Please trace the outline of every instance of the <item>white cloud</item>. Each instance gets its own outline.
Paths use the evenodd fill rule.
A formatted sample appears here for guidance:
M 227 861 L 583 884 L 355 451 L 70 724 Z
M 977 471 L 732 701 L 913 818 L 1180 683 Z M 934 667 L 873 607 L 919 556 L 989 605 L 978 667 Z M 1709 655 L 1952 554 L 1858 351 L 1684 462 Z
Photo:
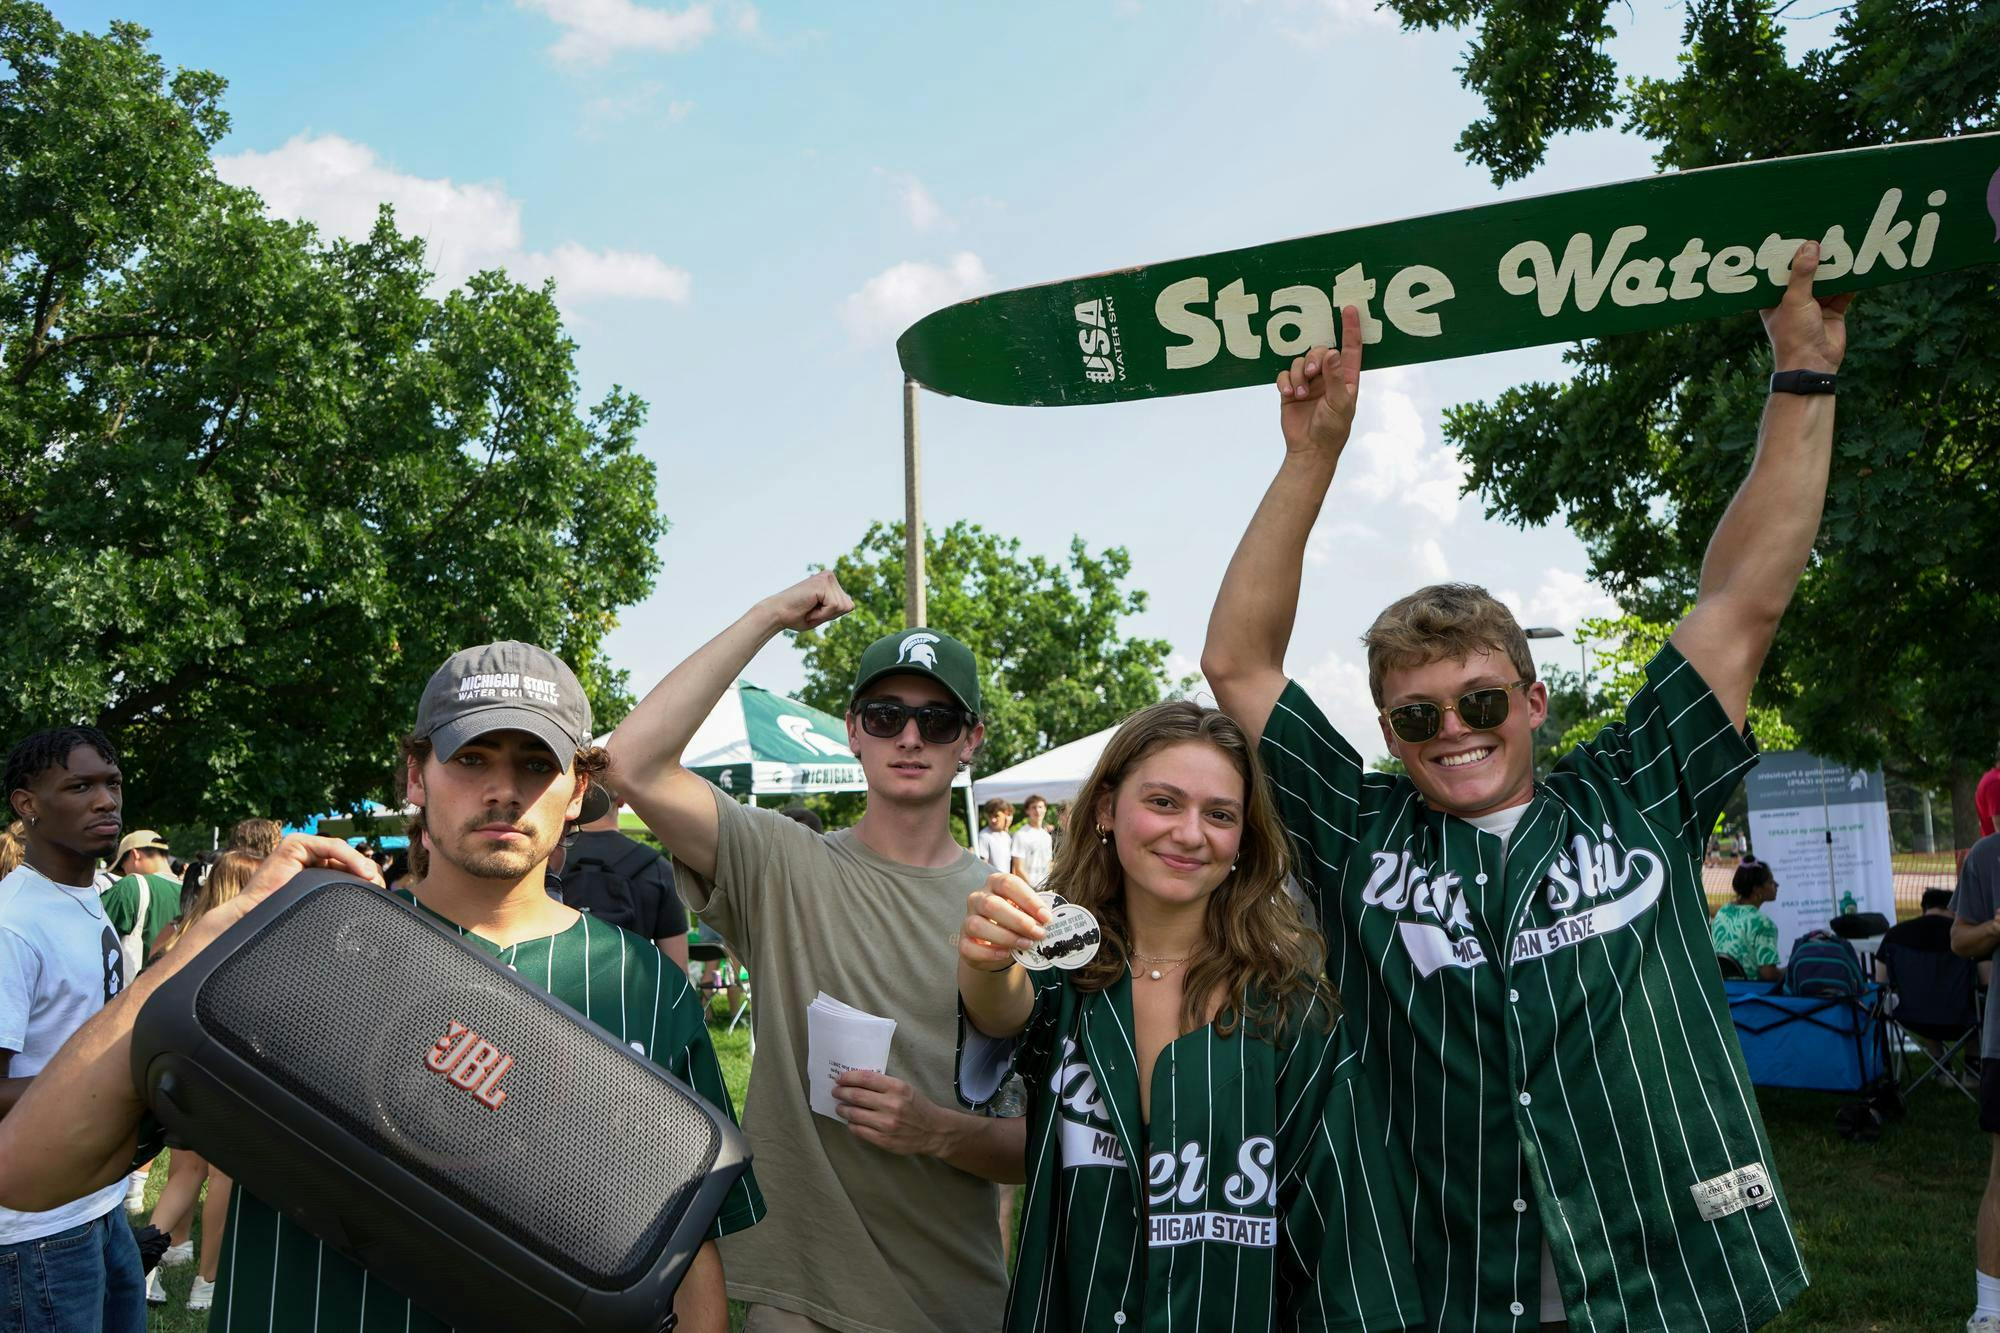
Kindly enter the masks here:
M 1435 538 L 1419 539 L 1410 552 L 1417 578 L 1425 585 L 1445 582 L 1449 577 L 1449 568 L 1441 547 Z
M 691 282 L 688 272 L 668 265 L 652 254 L 612 250 L 594 251 L 574 243 L 562 243 L 546 258 L 547 274 L 555 278 L 559 293 L 568 298 L 582 300 L 603 297 L 620 297 L 681 303 L 689 299 Z M 539 255 L 524 255 L 521 262 L 531 265 L 543 259 Z
M 1545 570 L 1541 582 L 1534 592 L 1524 599 L 1501 598 L 1516 609 L 1522 624 L 1528 626 L 1553 626 L 1573 636 L 1578 623 L 1585 618 L 1619 615 L 1621 610 L 1615 600 L 1584 576 L 1565 569 L 1552 567 Z
M 626 0 L 516 0 L 519 7 L 543 14 L 564 30 L 549 52 L 561 64 L 584 66 L 604 64 L 616 52 L 631 50 L 671 53 L 693 48 L 714 32 L 715 24 L 710 5 L 700 3 L 679 11 L 664 10 Z M 750 29 L 755 30 L 755 10 L 750 8 Z
M 761 16 L 755 5 L 744 3 L 736 6 L 734 10 L 734 26 L 740 34 L 746 37 L 754 37 L 761 34 Z
M 1372 561 L 1378 555 L 1382 538 L 1372 526 L 1350 519 L 1328 517 L 1324 510 L 1322 517 L 1309 535 L 1305 553 L 1306 564 L 1321 567 L 1336 559 L 1347 560 L 1364 558 Z
M 919 232 L 928 231 L 942 219 L 942 210 L 921 182 L 912 176 L 905 183 L 901 196 L 906 215 L 913 228 Z
M 664 83 L 649 81 L 631 92 L 620 95 L 605 94 L 588 99 L 582 106 L 583 130 L 587 137 L 601 137 L 604 127 L 644 116 L 650 120 L 678 124 L 694 109 L 694 102 L 686 100 L 673 100 L 661 103 L 666 90 Z
M 860 290 L 846 297 L 839 314 L 856 341 L 865 343 L 895 336 L 922 315 L 993 288 L 994 280 L 977 254 L 962 251 L 943 266 L 916 261 L 899 263 L 868 280 Z
M 941 206 L 920 179 L 913 174 L 893 171 L 877 165 L 874 169 L 875 175 L 894 184 L 906 219 L 914 230 L 920 233 L 928 232 L 949 222 Z
M 1285 39 L 1307 49 L 1322 49 L 1340 35 L 1359 29 L 1388 26 L 1394 23 L 1394 16 L 1376 0 L 1276 0 L 1270 6 L 1273 24 Z M 1248 8 L 1259 0 L 1231 0 L 1235 4 Z
M 1415 397 L 1420 373 L 1398 368 L 1367 373 L 1354 432 L 1342 456 L 1341 486 L 1358 499 L 1416 509 L 1422 517 L 1442 526 L 1454 522 L 1460 513 L 1465 471 L 1462 461 L 1429 430 Z
M 474 272 L 498 266 L 523 283 L 554 276 L 564 303 L 608 297 L 685 302 L 690 292 L 690 275 L 649 253 L 593 249 L 568 241 L 547 252 L 524 249 L 520 203 L 497 184 L 460 184 L 448 178 L 425 178 L 401 173 L 382 163 L 368 146 L 330 135 L 299 135 L 272 152 L 245 152 L 216 158 L 217 173 L 224 181 L 256 190 L 274 215 L 312 222 L 324 232 L 358 240 L 371 230 L 379 204 L 392 205 L 399 230 L 425 239 L 427 260 L 442 285 L 455 286 Z
M 1359 751 L 1365 763 L 1388 751 L 1376 722 L 1377 713 L 1369 687 L 1366 667 L 1356 648 L 1353 657 L 1340 648 L 1331 651 L 1295 676 L 1338 732 Z

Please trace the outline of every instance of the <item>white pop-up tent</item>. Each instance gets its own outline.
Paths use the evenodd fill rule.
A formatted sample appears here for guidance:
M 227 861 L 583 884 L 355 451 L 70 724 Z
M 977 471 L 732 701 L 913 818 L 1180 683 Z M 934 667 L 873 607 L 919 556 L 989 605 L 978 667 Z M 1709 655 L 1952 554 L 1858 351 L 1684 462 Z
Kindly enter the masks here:
M 1061 745 L 1006 769 L 974 780 L 972 798 L 977 806 L 990 799 L 999 798 L 1017 805 L 1029 796 L 1039 794 L 1049 801 L 1060 802 L 1070 800 L 1089 776 L 1114 731 L 1114 726 Z

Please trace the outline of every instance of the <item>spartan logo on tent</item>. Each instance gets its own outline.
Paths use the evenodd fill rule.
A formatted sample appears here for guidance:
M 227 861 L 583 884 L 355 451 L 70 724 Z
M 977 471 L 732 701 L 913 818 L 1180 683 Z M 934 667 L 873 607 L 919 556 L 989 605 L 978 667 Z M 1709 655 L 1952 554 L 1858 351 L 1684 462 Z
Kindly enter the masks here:
M 817 754 L 845 757 L 850 753 L 845 746 L 814 731 L 810 720 L 800 715 L 781 715 L 775 719 L 777 726 L 801 746 Z
M 940 636 L 925 632 L 908 635 L 900 644 L 897 661 L 901 663 L 906 662 L 934 672 L 937 667 L 937 656 L 932 646 L 940 641 Z

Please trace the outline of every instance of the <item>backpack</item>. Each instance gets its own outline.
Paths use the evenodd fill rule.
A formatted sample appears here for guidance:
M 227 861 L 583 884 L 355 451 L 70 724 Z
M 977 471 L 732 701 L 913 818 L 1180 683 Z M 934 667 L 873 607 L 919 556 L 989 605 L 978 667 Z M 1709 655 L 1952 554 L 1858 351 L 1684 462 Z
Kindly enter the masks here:
M 1850 943 L 1826 930 L 1813 930 L 1795 942 L 1787 963 L 1784 987 L 1789 994 L 1812 997 L 1838 997 L 1858 995 L 1862 989 L 1864 975 L 1858 954 Z
M 642 843 L 614 862 L 593 855 L 567 859 L 560 880 L 561 899 L 568 905 L 636 933 L 646 934 L 646 927 L 638 918 L 639 906 L 631 879 L 646 867 L 654 852 Z
M 139 874 L 138 901 L 132 931 L 118 937 L 124 964 L 126 985 L 136 980 L 145 960 L 145 929 L 150 912 L 151 900 L 151 875 Z

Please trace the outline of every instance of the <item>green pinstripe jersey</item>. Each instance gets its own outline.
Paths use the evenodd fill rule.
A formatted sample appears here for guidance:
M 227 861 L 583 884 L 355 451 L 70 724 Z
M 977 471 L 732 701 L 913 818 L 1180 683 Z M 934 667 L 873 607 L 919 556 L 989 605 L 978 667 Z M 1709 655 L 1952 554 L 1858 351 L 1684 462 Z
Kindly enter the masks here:
M 1003 1327 L 1011 1333 L 1082 1329 L 1118 1333 L 1218 1330 L 1381 1330 L 1414 1327 L 1423 1312 L 1406 1246 L 1404 1217 L 1379 1148 L 1380 1128 L 1355 1090 L 1356 1061 L 1344 1021 L 1319 1002 L 1275 1042 L 1237 1030 L 1225 1039 L 1210 1025 L 1170 1042 L 1153 1065 L 1150 1124 L 1141 1120 L 1129 976 L 1104 992 L 1079 993 L 1059 971 L 1034 975 L 1036 1002 L 1029 1024 L 1017 1039 L 995 1042 L 961 1022 L 960 1095 L 969 1106 L 984 1103 L 1012 1067 L 1023 1075 L 1030 1097 L 1022 1231 Z
M 1572 1330 L 1728 1330 L 1753 1328 L 1771 1319 L 1807 1282 L 1709 941 L 1699 863 L 1704 838 L 1755 755 L 1697 673 L 1671 644 L 1652 660 L 1624 718 L 1566 756 L 1534 793 L 1509 843 L 1428 806 L 1408 778 L 1369 772 L 1295 682 L 1282 695 L 1264 729 L 1261 751 L 1328 941 L 1328 969 L 1355 1024 L 1364 1081 L 1384 1109 L 1381 1148 L 1411 1200 L 1410 1231 L 1431 1328 L 1510 1331 L 1537 1327 L 1543 1239 L 1549 1246 Z
M 432 916 L 464 937 L 684 1081 L 714 1105 L 733 1115 L 728 1092 L 708 1036 L 702 1007 L 683 974 L 664 959 L 653 942 L 586 915 L 560 933 L 501 948 L 431 912 Z M 209 1324 L 210 1333 L 287 1333 L 308 1329 L 326 1333 L 360 1333 L 364 1329 L 443 1333 L 447 1325 L 270 1206 L 238 1189 L 232 1194 Z M 710 1235 L 717 1237 L 755 1224 L 765 1209 L 754 1177 L 747 1171 L 734 1188 Z

